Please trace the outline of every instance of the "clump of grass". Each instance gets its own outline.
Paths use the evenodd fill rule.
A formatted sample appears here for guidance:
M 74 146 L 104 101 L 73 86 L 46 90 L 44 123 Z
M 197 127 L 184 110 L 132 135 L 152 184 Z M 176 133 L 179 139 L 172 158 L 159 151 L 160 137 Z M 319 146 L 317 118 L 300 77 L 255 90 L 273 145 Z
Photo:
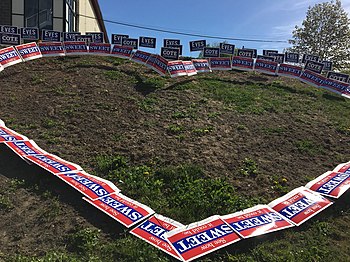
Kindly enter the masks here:
M 239 171 L 240 174 L 244 176 L 252 177 L 256 177 L 258 174 L 258 170 L 256 162 L 252 159 L 248 158 L 245 158 L 242 162 L 242 166 Z

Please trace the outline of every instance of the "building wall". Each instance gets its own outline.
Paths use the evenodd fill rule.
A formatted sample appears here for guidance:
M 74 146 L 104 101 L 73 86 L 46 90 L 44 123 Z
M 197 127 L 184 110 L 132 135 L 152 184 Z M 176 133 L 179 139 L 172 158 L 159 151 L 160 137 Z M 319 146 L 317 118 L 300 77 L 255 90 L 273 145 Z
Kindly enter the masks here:
M 1 0 L 0 3 L 0 24 L 3 25 L 11 25 L 12 21 L 11 20 L 11 0 Z
M 60 31 L 64 31 L 64 0 L 53 0 L 53 30 Z
M 79 1 L 78 13 L 79 15 L 78 31 L 84 34 L 87 32 L 101 32 L 102 30 L 99 26 L 99 25 L 96 19 L 88 18 L 81 15 L 83 15 L 91 17 L 96 17 L 91 4 L 89 0 L 88 0 Z
M 24 25 L 24 0 L 12 0 L 12 25 L 14 26 L 23 27 Z

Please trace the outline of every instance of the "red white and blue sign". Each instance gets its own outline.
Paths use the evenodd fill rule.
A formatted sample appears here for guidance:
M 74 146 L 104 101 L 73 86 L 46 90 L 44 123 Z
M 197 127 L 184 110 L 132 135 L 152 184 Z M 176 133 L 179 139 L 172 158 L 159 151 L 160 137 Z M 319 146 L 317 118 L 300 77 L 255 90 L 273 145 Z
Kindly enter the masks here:
M 21 141 L 30 140 L 25 136 L 21 135 L 14 131 L 6 127 L 3 121 L 0 120 L 0 143 L 6 142 Z
M 150 53 L 138 50 L 132 55 L 131 60 L 140 64 L 146 64 L 146 63 L 151 56 L 152 54 Z
M 278 68 L 277 75 L 282 76 L 284 76 L 294 78 L 299 78 L 302 72 L 302 67 L 288 64 L 280 64 L 280 66 Z
M 61 32 L 57 31 L 47 30 L 42 30 L 42 41 L 47 42 L 60 42 L 61 40 Z
M 219 216 L 215 215 L 204 220 L 174 230 L 167 233 L 166 237 L 179 255 L 184 261 L 190 261 L 205 255 L 219 249 L 236 242 L 240 240 L 240 237 L 234 232 L 232 228 L 225 223 Z
M 136 201 L 120 193 L 114 193 L 107 196 L 103 196 L 99 198 L 94 200 L 85 198 L 83 199 L 85 200 L 123 225 L 129 228 L 146 219 L 154 213 L 154 212 L 151 208 Z
M 206 45 L 206 40 L 198 40 L 196 41 L 191 41 L 189 42 L 190 50 L 191 52 L 196 51 L 202 51 Z
M 172 61 L 168 62 L 168 71 L 171 77 L 186 76 L 187 74 L 186 70 L 182 62 L 182 61 L 178 60 L 180 61 Z
M 343 163 L 338 165 L 333 171 L 336 172 L 344 173 L 346 174 L 350 174 L 350 162 L 346 162 L 348 163 Z
M 278 64 L 277 62 L 269 61 L 262 59 L 257 59 L 255 63 L 255 70 L 259 72 L 267 74 L 274 75 L 276 74 Z
M 230 70 L 232 69 L 231 62 L 231 58 L 229 57 L 219 57 L 215 58 L 211 58 L 209 59 L 210 67 L 213 70 Z
M 43 57 L 60 56 L 65 56 L 65 51 L 62 42 L 44 42 L 46 43 L 40 42 L 42 43 L 38 43 L 39 47 L 40 50 Z
M 164 76 L 167 74 L 168 62 L 166 59 L 159 55 L 152 55 L 149 59 L 146 64 L 147 66 L 154 70 L 161 75 Z
M 233 230 L 243 238 L 248 238 L 284 229 L 295 226 L 278 213 L 266 205 L 257 205 L 257 206 L 238 212 L 220 217 L 225 221 Z
M 338 198 L 347 191 L 350 187 L 350 172 L 348 173 L 349 174 L 330 171 L 327 172 L 306 184 L 306 187 L 318 193 L 329 197 Z
M 21 41 L 21 38 L 20 34 L 14 33 L 16 34 L 6 33 L 0 33 L 0 45 L 19 45 Z
M 36 28 L 25 27 L 20 29 L 21 38 L 24 40 L 38 40 L 39 38 L 39 30 L 40 29 Z
M 33 43 L 24 44 L 16 46 L 16 48 L 18 52 L 21 56 L 24 61 L 28 61 L 40 58 L 42 57 L 42 55 L 39 48 L 35 42 L 31 42 Z
M 119 193 L 120 191 L 112 182 L 93 176 L 85 172 L 81 171 L 82 172 L 78 172 L 66 173 L 57 175 L 58 179 L 59 178 L 78 191 L 88 198 L 92 200 L 107 196 L 113 193 Z
M 111 52 L 111 55 L 114 56 L 121 58 L 128 59 L 131 57 L 133 49 L 132 47 L 122 46 L 118 45 L 114 45 Z
M 188 76 L 196 75 L 197 73 L 197 71 L 192 62 L 193 61 L 182 61 L 184 67 Z
M 0 50 L 0 63 L 3 67 L 4 68 L 14 65 L 23 61 L 19 54 L 18 54 L 16 50 L 13 46 L 5 48 L 1 49 Z
M 232 68 L 235 69 L 246 71 L 250 71 L 254 70 L 254 59 L 252 58 L 246 57 L 236 56 L 232 58 Z
M 170 255 L 180 260 L 181 260 L 177 253 L 173 248 L 167 241 L 165 237 L 165 234 L 180 227 L 183 227 L 184 225 L 178 222 L 171 219 L 158 214 L 155 214 L 149 218 L 137 227 L 130 231 L 130 233 L 136 236 Z
M 86 42 L 82 41 L 74 41 L 70 42 L 64 42 L 64 46 L 66 54 L 67 55 L 81 55 L 88 54 L 88 48 Z
M 100 55 L 104 56 L 110 55 L 111 51 L 111 45 L 106 43 L 90 43 L 89 48 L 89 54 L 96 55 Z
M 301 75 L 300 78 L 301 81 L 316 87 L 320 87 L 322 85 L 326 78 L 320 74 L 314 72 L 309 70 L 304 70 Z
M 24 156 L 43 154 L 48 154 L 48 153 L 39 147 L 33 140 L 28 140 L 30 141 L 19 141 L 7 142 L 5 143 L 7 147 L 8 147 L 19 156 L 22 158 L 26 157 Z
M 339 94 L 346 96 L 350 96 L 350 87 L 349 83 L 347 83 L 339 81 L 332 79 L 326 78 L 320 87 Z
M 333 203 L 331 201 L 317 193 L 307 188 L 303 187 L 299 187 L 290 192 L 282 197 L 275 200 L 270 203 L 269 202 L 269 206 L 276 211 L 281 215 L 288 219 L 292 222 L 297 226 L 298 226 L 322 211 Z
M 210 65 L 208 61 L 209 60 L 203 59 L 192 59 L 192 62 L 196 69 L 198 73 L 201 73 L 212 72 L 211 67 L 210 69 Z

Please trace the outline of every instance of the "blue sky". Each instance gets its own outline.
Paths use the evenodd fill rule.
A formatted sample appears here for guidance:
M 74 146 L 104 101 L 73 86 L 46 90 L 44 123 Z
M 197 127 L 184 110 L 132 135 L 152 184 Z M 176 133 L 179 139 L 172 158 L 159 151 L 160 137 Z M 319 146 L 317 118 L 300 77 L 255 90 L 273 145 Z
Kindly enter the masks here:
M 301 24 L 305 17 L 308 6 L 326 1 L 308 0 L 222 0 L 218 1 L 208 0 L 177 0 L 173 1 L 163 0 L 135 0 L 129 1 L 99 0 L 104 19 L 174 31 L 197 34 L 220 36 L 232 38 L 242 38 L 286 41 L 291 38 L 291 33 L 295 26 Z M 128 34 L 132 39 L 141 36 L 157 37 L 157 49 L 140 49 L 151 52 L 159 52 L 164 38 L 179 39 L 184 46 L 184 55 L 191 55 L 196 56 L 196 53 L 190 53 L 188 42 L 205 38 L 163 33 L 106 23 L 108 34 L 114 33 L 119 34 Z M 263 49 L 275 49 L 281 51 L 290 44 L 286 43 L 268 43 L 233 41 L 228 42 L 239 47 L 256 48 L 260 54 Z M 350 12 L 350 0 L 343 0 L 342 5 L 346 11 Z M 223 41 L 219 39 L 205 39 L 210 43 L 219 43 Z

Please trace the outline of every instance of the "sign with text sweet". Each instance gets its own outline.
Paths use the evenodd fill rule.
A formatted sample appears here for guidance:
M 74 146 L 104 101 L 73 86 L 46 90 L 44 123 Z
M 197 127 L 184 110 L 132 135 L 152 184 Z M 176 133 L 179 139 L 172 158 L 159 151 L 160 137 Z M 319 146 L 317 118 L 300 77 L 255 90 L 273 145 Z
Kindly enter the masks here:
M 203 57 L 206 58 L 216 58 L 220 57 L 220 48 L 209 47 L 205 47 L 203 50 Z
M 151 208 L 136 201 L 120 193 L 114 193 L 107 196 L 103 196 L 99 198 L 94 200 L 86 198 L 83 199 L 88 202 L 117 221 L 125 226 L 129 228 L 151 216 L 155 212 Z
M 88 48 L 86 42 L 82 41 L 74 41 L 70 42 L 64 42 L 64 46 L 66 54 L 67 55 L 84 55 L 88 54 Z
M 302 67 L 288 64 L 280 64 L 279 69 L 278 67 L 277 75 L 282 76 L 290 77 L 295 78 L 299 78 L 302 72 Z
M 168 232 L 184 226 L 184 225 L 178 222 L 171 219 L 158 214 L 155 214 L 149 218 L 137 227 L 130 231 L 130 233 L 136 236 L 170 255 L 180 260 L 178 255 L 173 248 L 167 241 L 164 235 Z
M 183 62 L 179 60 L 177 61 L 172 61 L 168 62 L 168 71 L 171 77 L 175 77 L 188 75 L 187 74 L 186 69 L 182 63 Z
M 310 60 L 307 60 L 304 69 L 312 71 L 316 73 L 321 74 L 322 70 L 323 70 L 324 64 L 319 62 L 315 62 Z
M 184 67 L 188 76 L 196 75 L 197 73 L 197 71 L 192 62 L 193 61 L 182 61 Z
M 106 43 L 90 43 L 89 48 L 89 54 L 94 55 L 100 55 L 105 56 L 110 55 L 111 51 L 111 45 Z
M 4 25 L 0 27 L 1 30 L 0 31 L 4 33 L 15 34 L 19 33 L 18 32 L 18 28 L 19 27 L 15 26 Z
M 119 34 L 112 34 L 111 37 L 111 43 L 117 45 L 122 45 L 122 39 L 125 38 L 129 38 L 129 35 Z
M 38 40 L 39 38 L 39 30 L 40 29 L 36 28 L 24 27 L 26 28 L 21 28 L 20 31 L 21 38 L 24 40 Z
M 20 34 L 1 33 L 0 33 L 0 45 L 19 45 L 21 43 L 21 39 Z
M 303 187 L 300 187 L 293 190 L 287 194 L 269 203 L 269 206 L 283 216 L 291 221 L 298 226 L 306 221 L 326 208 L 332 204 L 332 202 L 319 194 L 314 192 L 307 188 Z
M 340 73 L 331 71 L 327 73 L 327 78 L 348 83 L 349 79 L 349 75 L 348 74 Z
M 309 70 L 304 70 L 301 75 L 299 79 L 303 82 L 311 85 L 316 87 L 320 87 L 323 83 L 326 78 L 320 74 L 314 72 Z
M 252 71 L 254 68 L 254 60 L 253 58 L 245 57 L 236 56 L 232 58 L 232 68 L 234 69 L 246 71 Z
M 235 45 L 226 43 L 220 43 L 220 54 L 225 54 L 234 55 L 235 47 Z
M 182 227 L 173 230 L 167 233 L 166 237 L 176 251 L 183 260 L 184 261 L 190 261 L 205 255 L 219 249 L 236 242 L 240 240 L 239 236 L 233 231 L 231 227 L 226 224 L 219 216 L 215 215 L 204 220 Z
M 338 165 L 333 171 L 336 172 L 344 173 L 346 174 L 350 174 L 350 162 L 346 162 L 348 163 L 343 163 Z
M 132 60 L 135 62 L 142 64 L 146 64 L 147 60 L 151 57 L 152 54 L 147 52 L 137 50 L 133 55 L 131 59 Z
M 114 45 L 111 52 L 111 55 L 114 56 L 121 58 L 128 59 L 130 58 L 132 54 L 133 48 L 131 47 L 124 46 Z
M 297 53 L 290 52 L 286 52 L 285 55 L 285 62 L 290 63 L 299 63 L 299 54 Z
M 19 54 L 18 54 L 16 50 L 12 45 L 11 47 L 7 47 L 2 49 L 0 49 L 0 63 L 3 67 L 4 68 L 14 65 L 23 61 Z
M 266 74 L 275 75 L 276 73 L 277 68 L 278 64 L 277 62 L 269 61 L 261 59 L 257 59 L 255 63 L 255 71 L 261 72 Z
M 131 47 L 134 49 L 138 49 L 138 39 L 128 38 L 122 38 L 122 46 L 126 46 Z
M 139 38 L 139 45 L 140 47 L 151 48 L 156 48 L 156 38 L 150 37 L 146 37 L 142 36 L 140 37 Z
M 40 58 L 42 57 L 42 55 L 39 48 L 35 42 L 31 42 L 33 43 L 24 44 L 16 46 L 16 48 L 18 52 L 24 61 L 28 61 Z
M 56 175 L 61 173 L 65 173 L 74 171 L 78 171 L 82 170 L 82 168 L 76 164 L 66 161 L 54 155 L 50 154 L 46 154 L 44 155 L 29 155 L 25 156 L 25 159 L 41 167 L 51 173 Z
M 206 45 L 206 40 L 198 40 L 196 41 L 191 41 L 189 42 L 190 50 L 191 52 L 196 51 L 202 51 Z
M 278 213 L 266 205 L 258 205 L 251 208 L 246 209 L 242 211 L 220 217 L 223 220 L 239 234 L 243 238 L 248 238 L 273 232 L 291 227 L 294 227 L 294 225 L 288 221 Z
M 170 47 L 174 45 L 181 45 L 180 40 L 178 39 L 164 39 L 163 42 L 163 47 Z
M 25 136 L 24 136 L 6 127 L 3 121 L 0 120 L 0 143 L 6 142 L 19 141 L 30 140 Z
M 329 197 L 338 198 L 350 188 L 350 171 L 349 174 L 341 173 L 330 171 L 329 171 L 327 172 L 306 184 L 306 187 L 318 193 Z
M 63 34 L 63 40 L 64 42 L 69 41 L 67 42 L 76 41 L 76 37 L 81 35 L 81 33 L 79 32 L 65 32 L 61 33 Z
M 349 83 L 347 83 L 339 81 L 332 79 L 326 78 L 320 87 L 339 94 L 346 96 L 350 96 L 350 87 Z
M 28 140 L 30 141 L 19 141 L 7 142 L 4 144 L 8 147 L 19 156 L 22 158 L 29 155 L 48 154 L 48 153 L 39 147 L 33 140 Z
M 42 38 L 41 36 L 42 41 L 47 42 L 60 42 L 61 40 L 61 32 L 57 31 L 49 30 L 42 30 Z
M 43 57 L 60 56 L 65 56 L 65 51 L 62 42 L 39 42 L 38 45 L 40 50 Z
M 192 62 L 197 71 L 197 73 L 201 73 L 212 72 L 211 68 L 210 67 L 209 61 L 205 59 L 192 59 Z
M 237 57 L 250 58 L 254 58 L 254 51 L 252 50 L 242 49 L 238 49 L 237 52 Z
M 103 32 L 86 32 L 86 35 L 88 35 L 92 36 L 92 43 L 104 43 L 104 37 Z
M 154 70 L 161 75 L 164 76 L 167 74 L 168 61 L 164 58 L 162 56 L 156 55 L 155 55 L 153 59 L 151 55 L 150 59 L 147 61 L 146 65 L 150 67 L 150 68 Z
M 303 56 L 302 63 L 306 63 L 307 61 L 311 61 L 318 62 L 319 60 L 319 56 L 308 54 L 304 54 Z
M 161 50 L 161 56 L 167 59 L 172 60 L 178 60 L 179 58 L 179 50 L 178 48 L 174 48 L 162 47 Z
M 92 176 L 83 171 L 80 172 L 75 172 L 56 175 L 56 176 L 91 200 L 94 200 L 99 198 L 104 197 L 116 192 L 119 193 L 120 191 L 113 183 L 108 181 L 106 182 L 98 177 Z
M 219 57 L 215 58 L 211 58 L 209 59 L 210 67 L 213 70 L 230 70 L 232 69 L 231 62 L 231 58 L 229 57 Z

